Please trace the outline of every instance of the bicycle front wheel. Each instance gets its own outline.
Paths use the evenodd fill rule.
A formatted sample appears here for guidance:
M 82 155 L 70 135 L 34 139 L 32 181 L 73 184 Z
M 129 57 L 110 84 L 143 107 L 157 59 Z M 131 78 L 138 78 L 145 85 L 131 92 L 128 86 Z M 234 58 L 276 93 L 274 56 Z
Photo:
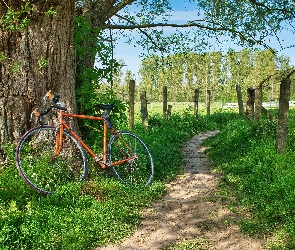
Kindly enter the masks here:
M 137 136 L 132 133 L 128 132 L 119 132 L 119 134 L 113 135 L 110 140 L 108 148 L 110 164 L 126 159 L 136 156 L 134 159 L 112 167 L 112 170 L 115 176 L 125 184 L 142 184 L 149 185 L 152 181 L 154 173 L 154 165 L 152 157 L 150 152 L 148 148 L 142 140 Z
M 41 126 L 30 130 L 22 137 L 17 146 L 16 151 L 16 162 L 18 170 L 21 176 L 29 186 L 44 194 L 50 194 L 55 192 L 57 188 L 70 182 L 82 181 L 87 174 L 88 165 L 85 151 L 76 139 L 66 131 L 64 131 L 62 140 L 63 144 L 61 151 L 58 155 L 54 154 L 56 146 L 56 138 L 59 137 L 59 129 L 52 126 Z

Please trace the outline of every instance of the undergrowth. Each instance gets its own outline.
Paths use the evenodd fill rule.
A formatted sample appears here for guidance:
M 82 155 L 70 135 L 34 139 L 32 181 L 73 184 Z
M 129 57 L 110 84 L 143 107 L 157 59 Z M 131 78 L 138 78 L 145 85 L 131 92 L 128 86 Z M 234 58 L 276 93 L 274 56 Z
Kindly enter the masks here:
M 90 249 L 96 246 L 117 242 L 122 240 L 133 232 L 140 222 L 139 211 L 150 204 L 154 200 L 159 199 L 165 192 L 164 183 L 174 178 L 183 163 L 183 157 L 181 153 L 181 148 L 187 140 L 191 138 L 194 134 L 209 130 L 222 129 L 232 120 L 237 119 L 237 114 L 214 114 L 210 116 L 201 116 L 197 118 L 186 112 L 182 115 L 173 115 L 168 122 L 159 115 L 150 116 L 150 127 L 147 132 L 138 121 L 133 132 L 140 136 L 147 144 L 153 156 L 155 165 L 155 177 L 151 186 L 137 188 L 123 185 L 113 178 L 106 178 L 104 172 L 94 171 L 91 166 L 91 174 L 89 180 L 79 183 L 71 183 L 61 188 L 53 195 L 44 196 L 27 186 L 18 173 L 15 165 L 14 152 L 13 146 L 6 145 L 5 150 L 8 156 L 5 163 L 1 165 L 0 178 L 0 249 L 84 249 Z

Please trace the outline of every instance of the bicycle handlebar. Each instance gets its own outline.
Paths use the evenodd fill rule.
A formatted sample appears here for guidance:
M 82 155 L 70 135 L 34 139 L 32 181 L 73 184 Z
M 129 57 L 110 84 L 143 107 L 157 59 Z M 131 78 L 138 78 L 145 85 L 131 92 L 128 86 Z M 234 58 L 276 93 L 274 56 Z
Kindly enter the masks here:
M 53 95 L 50 90 L 44 97 L 43 99 L 45 105 L 47 101 L 47 97 L 51 102 L 51 103 L 50 107 L 45 110 L 46 111 L 39 112 L 38 109 L 36 109 L 32 112 L 31 117 L 32 120 L 33 113 L 36 117 L 38 117 L 37 121 L 42 127 L 43 123 L 41 121 L 41 117 L 49 112 L 52 108 L 56 108 L 65 111 L 67 111 L 67 108 L 65 107 L 63 102 L 59 102 L 60 95 Z
M 47 98 L 51 101 L 51 109 L 52 107 L 65 111 L 67 111 L 67 109 L 68 108 L 64 107 L 64 103 L 60 102 L 59 101 L 60 95 L 54 95 L 50 92 L 52 91 L 48 91 L 46 95 L 44 96 L 43 101 L 44 99 L 44 104 L 46 104 Z

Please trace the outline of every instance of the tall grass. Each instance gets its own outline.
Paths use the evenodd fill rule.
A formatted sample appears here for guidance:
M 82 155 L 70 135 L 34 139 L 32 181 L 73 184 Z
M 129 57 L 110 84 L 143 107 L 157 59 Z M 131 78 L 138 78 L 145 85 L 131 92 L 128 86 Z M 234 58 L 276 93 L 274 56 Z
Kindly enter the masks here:
M 144 140 L 151 150 L 155 164 L 155 177 L 152 185 L 148 187 L 135 188 L 122 185 L 116 179 L 103 177 L 109 174 L 91 167 L 90 179 L 82 183 L 73 183 L 60 188 L 57 193 L 49 196 L 41 195 L 26 185 L 17 172 L 14 160 L 14 150 L 13 146 L 6 145 L 7 161 L 1 166 L 0 177 L 0 249 L 84 249 L 90 249 L 96 246 L 120 241 L 134 231 L 140 222 L 139 210 L 150 204 L 152 200 L 159 199 L 165 191 L 164 183 L 174 178 L 183 162 L 183 157 L 180 150 L 184 143 L 196 133 L 214 129 L 221 129 L 232 120 L 237 119 L 237 114 L 215 114 L 211 116 L 201 116 L 197 119 L 188 112 L 185 112 L 181 115 L 173 115 L 168 122 L 159 115 L 153 115 L 150 119 L 150 128 L 147 132 L 138 121 L 133 131 Z
M 246 216 L 241 223 L 241 228 L 245 233 L 263 235 L 267 235 L 269 238 L 268 245 L 269 249 L 295 249 L 295 166 L 294 161 L 295 157 L 294 110 L 291 110 L 289 123 L 288 144 L 288 149 L 286 153 L 282 154 L 277 154 L 275 149 L 276 137 L 276 124 L 265 120 L 255 124 L 245 119 L 239 119 L 230 123 L 215 137 L 207 140 L 206 144 L 211 146 L 209 153 L 210 157 L 213 161 L 215 166 L 223 175 L 221 186 L 225 187 L 229 195 L 234 195 L 237 199 L 239 206 L 247 211 L 250 216 Z

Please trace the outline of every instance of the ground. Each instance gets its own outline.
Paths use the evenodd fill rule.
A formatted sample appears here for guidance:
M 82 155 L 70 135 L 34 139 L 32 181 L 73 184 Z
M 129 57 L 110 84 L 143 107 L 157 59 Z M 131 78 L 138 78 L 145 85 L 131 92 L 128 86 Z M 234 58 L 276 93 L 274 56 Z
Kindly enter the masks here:
M 142 222 L 138 229 L 134 234 L 119 245 L 96 248 L 102 250 L 130 250 L 161 249 L 166 248 L 170 245 L 186 239 L 197 239 L 198 245 L 195 250 L 220 250 L 257 250 L 264 249 L 265 239 L 260 239 L 252 238 L 241 233 L 239 229 L 238 222 L 240 218 L 239 214 L 234 213 L 228 209 L 226 204 L 219 199 L 218 191 L 217 191 L 220 178 L 220 174 L 210 171 L 209 166 L 210 162 L 205 153 L 205 149 L 201 144 L 206 138 L 216 135 L 217 131 L 213 131 L 193 137 L 185 146 L 183 151 L 186 156 L 186 163 L 184 167 L 184 173 L 178 176 L 176 180 L 167 185 L 167 194 L 160 200 L 154 203 L 142 212 Z

